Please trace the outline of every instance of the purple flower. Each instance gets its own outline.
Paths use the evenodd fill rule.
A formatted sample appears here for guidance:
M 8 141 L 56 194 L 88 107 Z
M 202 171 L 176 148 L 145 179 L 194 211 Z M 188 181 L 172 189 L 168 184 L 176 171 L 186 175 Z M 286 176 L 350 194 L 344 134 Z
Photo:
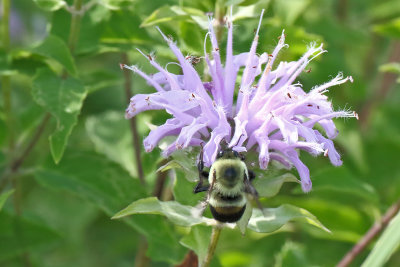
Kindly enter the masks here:
M 308 169 L 299 158 L 299 150 L 304 150 L 314 155 L 323 154 L 328 157 L 333 165 L 338 166 L 342 163 L 332 141 L 338 133 L 332 119 L 338 117 L 357 117 L 356 113 L 348 111 L 334 111 L 331 103 L 324 94 L 332 86 L 341 84 L 353 78 L 345 77 L 340 73 L 330 81 L 305 91 L 300 83 L 295 83 L 295 79 L 301 74 L 312 59 L 325 52 L 320 45 L 311 44 L 306 53 L 297 61 L 276 63 L 275 59 L 282 48 L 287 47 L 284 33 L 280 36 L 278 46 L 270 53 L 256 54 L 256 50 L 261 19 L 249 52 L 234 55 L 232 49 L 233 38 L 232 31 L 232 21 L 227 22 L 228 32 L 225 64 L 221 63 L 220 49 L 211 23 L 205 38 L 204 56 L 212 82 L 203 82 L 191 63 L 192 58 L 184 56 L 173 41 L 157 28 L 177 58 L 183 74 L 177 75 L 169 72 L 155 61 L 153 57 L 143 54 L 159 72 L 149 76 L 134 66 L 122 65 L 142 77 L 158 91 L 152 94 L 138 94 L 132 97 L 126 112 L 126 118 L 131 118 L 141 112 L 148 110 L 163 109 L 173 116 L 154 130 L 144 139 L 144 147 L 148 152 L 154 149 L 161 139 L 167 136 L 176 136 L 175 140 L 162 152 L 165 157 L 177 150 L 204 143 L 204 160 L 206 166 L 211 166 L 215 159 L 221 143 L 223 139 L 235 150 L 241 152 L 251 149 L 257 150 L 260 169 L 266 169 L 271 160 L 276 160 L 288 168 L 295 167 L 299 173 L 303 191 L 308 192 L 312 186 Z M 211 57 L 206 51 L 207 38 L 211 40 L 212 48 Z M 314 128 L 317 123 L 321 126 L 325 134 Z M 238 72 L 242 67 L 244 72 L 239 80 Z

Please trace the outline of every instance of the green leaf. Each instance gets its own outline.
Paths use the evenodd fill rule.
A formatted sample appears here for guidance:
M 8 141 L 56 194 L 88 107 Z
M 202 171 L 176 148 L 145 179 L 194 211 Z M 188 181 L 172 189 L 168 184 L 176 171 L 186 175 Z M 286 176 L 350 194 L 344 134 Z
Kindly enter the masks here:
M 310 1 L 308 0 L 288 0 L 284 1 L 276 1 L 274 2 L 276 15 L 281 19 L 282 19 L 284 25 L 292 25 L 296 20 L 303 12 L 307 7 L 310 3 Z
M 400 242 L 400 212 L 398 212 L 396 216 L 392 219 L 388 226 L 377 242 L 376 244 L 367 258 L 361 266 L 364 267 L 374 267 L 383 266 L 398 247 Z
M 61 190 L 69 192 L 80 197 L 80 198 L 93 204 L 110 217 L 123 207 L 128 205 L 133 200 L 139 199 L 145 196 L 145 189 L 141 185 L 138 179 L 133 179 L 126 170 L 119 165 L 98 154 L 90 153 L 74 152 L 76 153 L 66 153 L 64 159 L 59 165 L 49 162 L 35 173 L 35 177 L 39 184 L 48 188 L 55 190 Z M 167 261 L 175 264 L 179 262 L 185 252 L 183 247 L 179 243 L 179 239 L 165 220 L 158 216 L 142 215 L 138 215 L 133 218 L 128 218 L 123 221 L 145 236 L 149 244 L 148 253 L 154 260 L 163 261 Z
M 191 153 L 187 151 L 180 150 L 175 152 L 173 156 L 173 160 L 170 161 L 164 165 L 160 167 L 157 171 L 161 171 L 161 172 L 169 170 L 174 168 L 183 170 L 186 179 L 191 182 L 194 182 L 198 180 L 198 173 L 197 169 L 195 165 L 196 159 L 192 157 L 194 153 Z
M 89 137 L 95 145 L 97 151 L 102 153 L 108 157 L 109 159 L 118 163 L 131 173 L 132 176 L 137 176 L 137 171 L 134 164 L 135 160 L 133 154 L 132 137 L 130 132 L 129 123 L 124 117 L 123 113 L 112 111 L 111 111 L 98 115 L 89 117 L 86 121 L 86 129 Z
M 253 209 L 252 205 L 248 202 L 246 204 L 246 209 L 244 213 L 238 222 L 236 223 L 238 228 L 239 228 L 240 232 L 244 235 L 246 231 L 248 224 L 252 216 Z
M 34 0 L 35 3 L 41 8 L 47 11 L 55 11 L 67 5 L 67 3 L 63 0 Z
M 208 25 L 208 21 L 206 16 L 204 12 L 198 9 L 187 7 L 173 6 L 169 6 L 165 5 L 157 9 L 151 14 L 142 22 L 141 27 L 146 27 L 162 23 L 171 22 L 176 22 L 180 21 L 193 22 L 197 23 L 202 29 L 207 29 Z
M 192 227 L 189 234 L 183 237 L 180 241 L 181 244 L 190 249 L 194 251 L 198 257 L 199 260 L 204 259 L 207 253 L 212 231 L 211 227 L 209 227 L 201 225 L 197 225 L 193 227 Z
M 258 17 L 261 15 L 261 10 L 263 9 L 267 9 L 267 8 L 269 4 L 270 0 L 265 0 L 267 1 L 259 1 L 258 3 L 250 5 L 234 7 L 232 17 L 233 21 L 238 21 L 238 20 L 251 18 Z M 250 1 L 245 1 L 248 2 Z
M 99 3 L 105 7 L 112 10 L 118 10 L 124 7 L 126 7 L 133 4 L 134 0 L 100 0 Z
M 8 259 L 19 255 L 28 252 L 41 249 L 44 247 L 52 244 L 59 239 L 59 235 L 54 231 L 41 223 L 35 222 L 29 219 L 19 216 L 12 215 L 7 212 L 0 212 L 0 260 Z
M 288 182 L 294 182 L 299 183 L 298 179 L 292 174 L 291 173 L 287 173 L 277 177 L 271 178 L 265 178 L 255 179 L 254 184 L 254 185 L 258 192 L 260 197 L 272 197 L 276 195 L 279 191 L 283 184 L 283 183 Z
M 308 266 L 312 266 L 307 260 L 305 256 L 305 250 L 304 246 L 290 241 L 286 243 L 285 243 L 280 252 L 277 256 L 275 267 L 296 266 L 300 267 L 302 266 L 306 267 Z
M 60 78 L 48 69 L 43 68 L 38 70 L 33 82 L 32 92 L 34 100 L 43 107 L 55 117 L 57 121 L 57 126 L 55 132 L 50 137 L 50 144 L 51 152 L 55 162 L 58 163 L 61 159 L 65 149 L 69 137 L 73 129 L 77 122 L 77 118 L 80 112 L 82 105 L 87 93 L 83 85 L 79 80 L 69 77 L 65 79 Z
M 384 72 L 388 72 L 398 74 L 400 74 L 400 63 L 398 62 L 390 62 L 392 63 L 387 63 L 380 66 L 379 67 L 379 71 Z
M 400 37 L 400 18 L 395 18 L 397 19 L 392 20 L 389 22 L 375 25 L 373 28 L 374 31 L 384 36 L 391 38 L 399 39 Z
M 5 203 L 8 198 L 14 191 L 12 188 L 11 190 L 4 192 L 0 194 L 0 211 L 1 211 Z
M 33 52 L 43 56 L 54 60 L 61 64 L 70 74 L 75 75 L 77 73 L 75 64 L 70 52 L 67 46 L 63 40 L 56 36 L 50 34 L 43 42 L 33 49 Z
M 316 217 L 306 210 L 295 206 L 285 204 L 277 208 L 265 208 L 262 213 L 260 209 L 253 209 L 253 215 L 249 221 L 248 228 L 256 232 L 267 233 L 273 232 L 277 230 L 287 223 L 291 221 L 302 221 L 315 226 L 325 231 L 330 232 Z
M 175 224 L 188 227 L 193 226 L 198 224 L 211 223 L 212 220 L 200 216 L 196 216 L 198 210 L 190 206 L 186 206 L 179 203 L 175 201 L 161 201 L 154 197 L 148 197 L 150 198 L 141 199 L 134 202 L 124 209 L 113 216 L 113 219 L 118 219 L 127 216 L 135 214 L 154 214 L 166 216 L 169 220 Z

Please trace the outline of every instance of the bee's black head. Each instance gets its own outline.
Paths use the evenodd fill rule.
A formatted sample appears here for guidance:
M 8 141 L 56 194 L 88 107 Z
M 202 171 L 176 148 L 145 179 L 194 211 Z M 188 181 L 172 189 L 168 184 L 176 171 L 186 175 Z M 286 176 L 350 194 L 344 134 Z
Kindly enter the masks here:
M 218 153 L 216 158 L 219 159 L 223 158 L 224 159 L 235 159 L 237 158 L 244 161 L 245 159 L 244 155 L 238 152 L 233 150 L 233 149 L 228 147 L 228 145 L 225 140 L 222 140 L 221 144 L 221 148 Z

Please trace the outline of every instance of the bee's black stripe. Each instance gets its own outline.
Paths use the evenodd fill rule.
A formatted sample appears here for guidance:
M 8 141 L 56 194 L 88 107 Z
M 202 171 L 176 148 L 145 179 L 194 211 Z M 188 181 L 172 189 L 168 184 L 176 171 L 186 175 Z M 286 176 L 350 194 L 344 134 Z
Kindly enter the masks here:
M 232 196 L 223 195 L 221 192 L 216 192 L 218 193 L 214 196 L 220 201 L 227 202 L 237 202 L 241 200 L 242 200 L 243 196 L 243 194 L 240 194 Z
M 231 223 L 236 222 L 241 218 L 246 208 L 246 205 L 237 207 L 236 206 L 230 207 L 214 207 L 211 205 L 209 205 L 212 214 L 215 219 L 220 222 L 227 222 Z

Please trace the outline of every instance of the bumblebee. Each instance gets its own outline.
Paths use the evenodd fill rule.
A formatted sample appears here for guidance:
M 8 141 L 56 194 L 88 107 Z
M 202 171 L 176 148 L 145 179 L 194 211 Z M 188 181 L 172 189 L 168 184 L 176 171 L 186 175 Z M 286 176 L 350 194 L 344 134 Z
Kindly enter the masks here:
M 208 191 L 207 198 L 207 202 L 214 219 L 223 223 L 227 222 L 231 223 L 239 221 L 245 211 L 247 202 L 247 194 L 251 194 L 256 200 L 258 205 L 262 206 L 258 200 L 258 193 L 251 183 L 255 176 L 253 172 L 247 168 L 244 156 L 236 151 L 225 147 L 220 150 L 215 161 L 208 172 L 204 170 L 203 151 L 202 147 L 200 152 L 199 161 L 197 165 L 199 173 L 199 181 L 194 189 L 194 193 Z M 208 185 L 203 185 L 204 179 L 208 179 Z

